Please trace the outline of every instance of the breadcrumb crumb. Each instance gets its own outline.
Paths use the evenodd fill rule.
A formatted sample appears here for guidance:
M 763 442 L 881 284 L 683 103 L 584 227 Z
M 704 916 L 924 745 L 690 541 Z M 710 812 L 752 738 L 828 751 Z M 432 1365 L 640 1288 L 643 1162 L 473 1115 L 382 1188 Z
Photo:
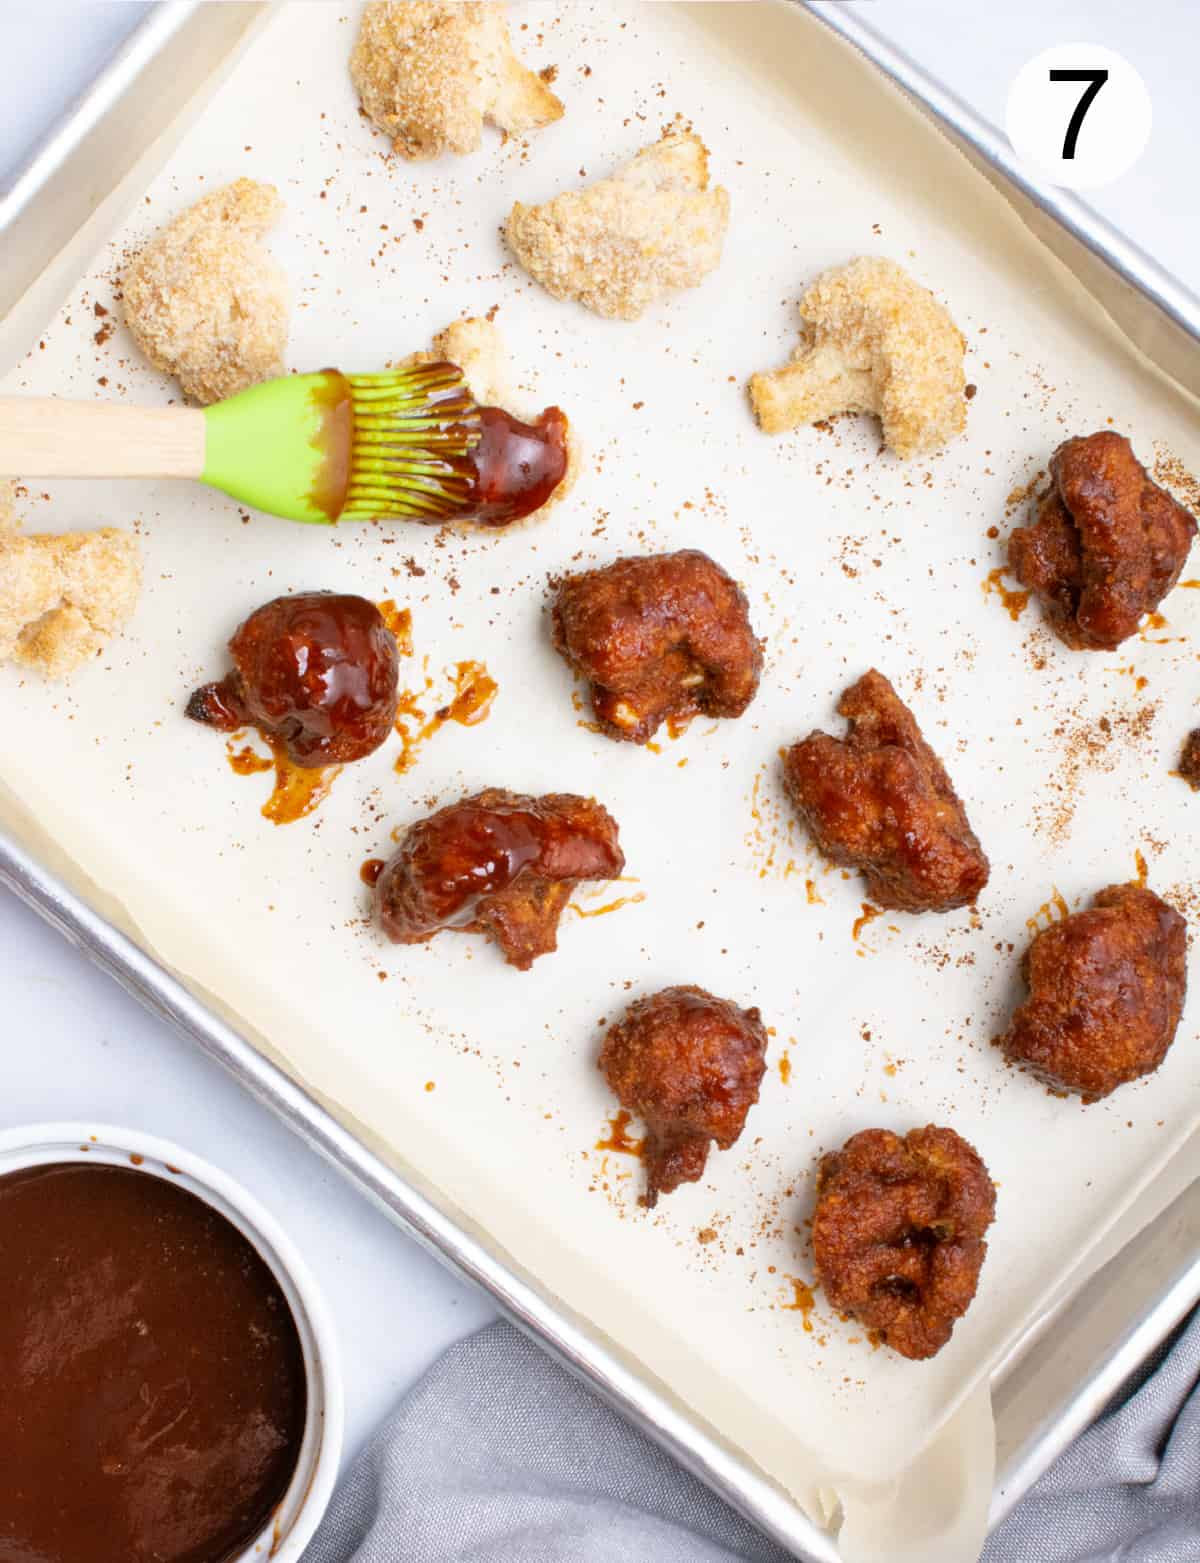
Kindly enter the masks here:
M 964 340 L 944 306 L 895 262 L 883 258 L 861 257 L 820 274 L 801 298 L 802 336 L 791 363 L 776 372 L 755 374 L 748 385 L 754 413 L 764 433 L 777 433 L 847 411 L 879 415 L 886 444 L 902 459 L 939 450 L 965 427 Z
M 479 149 L 484 120 L 507 132 L 527 132 L 562 118 L 564 106 L 540 76 L 523 65 L 513 51 L 503 5 L 494 0 L 372 0 L 365 8 L 350 62 L 351 75 L 367 118 L 392 141 L 394 150 L 410 160 L 433 158 L 447 151 L 462 155 Z
M 282 372 L 289 325 L 289 292 L 286 278 L 261 241 L 283 212 L 283 202 L 273 186 L 242 178 L 202 198 L 156 233 L 131 262 L 122 281 L 126 322 L 140 348 L 155 366 L 176 377 L 186 395 L 204 406 Z
M 710 186 L 707 148 L 695 133 L 671 126 L 660 141 L 642 151 L 616 173 L 578 191 L 563 193 L 543 205 L 528 207 L 516 202 L 506 224 L 507 243 L 524 268 L 555 297 L 575 300 L 603 317 L 633 320 L 651 304 L 673 290 L 696 286 L 718 265 L 729 217 L 729 193 L 721 186 Z

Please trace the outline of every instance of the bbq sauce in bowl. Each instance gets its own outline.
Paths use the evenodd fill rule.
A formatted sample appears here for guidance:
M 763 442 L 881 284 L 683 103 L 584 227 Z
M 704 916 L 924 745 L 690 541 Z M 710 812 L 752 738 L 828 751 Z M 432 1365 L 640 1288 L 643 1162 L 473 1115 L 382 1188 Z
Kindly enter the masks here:
M 261 1534 L 284 1495 L 297 1465 L 304 1431 L 307 1391 L 301 1341 L 287 1302 L 269 1267 L 232 1223 L 185 1188 L 143 1171 L 71 1162 L 43 1165 L 0 1177 L 0 1397 L 0 1559 L 69 1563 L 228 1563 Z

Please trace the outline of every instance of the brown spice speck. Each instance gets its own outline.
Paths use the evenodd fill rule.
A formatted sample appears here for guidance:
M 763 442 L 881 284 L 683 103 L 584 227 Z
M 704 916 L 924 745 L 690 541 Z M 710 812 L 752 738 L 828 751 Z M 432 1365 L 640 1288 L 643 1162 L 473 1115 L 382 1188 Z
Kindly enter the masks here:
M 1144 751 L 1149 744 L 1160 707 L 1158 701 L 1145 703 L 1130 710 L 1119 710 L 1091 721 L 1065 722 L 1055 729 L 1053 736 L 1058 764 L 1045 783 L 1045 796 L 1037 799 L 1034 806 L 1034 828 L 1041 835 L 1057 845 L 1068 839 L 1078 803 L 1082 779 L 1089 773 L 1111 773 L 1116 768 L 1123 751 Z
M 1181 460 L 1160 443 L 1156 442 L 1154 449 L 1153 476 L 1156 482 L 1171 490 L 1180 503 L 1194 514 L 1200 515 L 1200 478 L 1188 469 Z

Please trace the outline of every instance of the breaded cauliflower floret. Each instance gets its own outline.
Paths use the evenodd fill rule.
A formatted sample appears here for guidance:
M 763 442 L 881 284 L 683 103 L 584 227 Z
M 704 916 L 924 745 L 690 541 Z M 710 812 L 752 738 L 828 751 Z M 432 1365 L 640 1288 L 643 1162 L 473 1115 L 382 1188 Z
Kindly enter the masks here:
M 753 375 L 749 387 L 754 413 L 764 432 L 774 434 L 847 411 L 879 415 L 886 444 L 902 459 L 936 451 L 965 428 L 964 340 L 944 306 L 893 261 L 865 256 L 821 273 L 800 299 L 803 336 L 790 364 L 777 371 Z
M 658 143 L 642 150 L 616 173 L 578 191 L 564 193 L 541 206 L 514 205 L 506 226 L 507 243 L 526 270 L 555 297 L 575 300 L 604 317 L 632 320 L 669 291 L 696 286 L 718 265 L 729 216 L 729 193 L 722 187 L 709 185 L 708 152 L 698 135 L 672 127 Z
M 511 395 L 508 379 L 508 354 L 501 333 L 493 322 L 481 317 L 456 320 L 433 338 L 431 353 L 413 356 L 420 361 L 445 360 L 459 366 L 474 399 L 481 404 L 509 405 Z
M 20 524 L 15 512 L 16 490 L 15 480 L 0 479 L 0 537 L 9 532 L 17 530 Z
M 446 360 L 461 370 L 471 394 L 479 404 L 501 406 L 514 417 L 536 420 L 537 410 L 524 399 L 514 395 L 509 384 L 508 352 L 499 329 L 487 318 L 473 317 L 453 322 L 433 338 L 431 351 L 413 353 L 404 360 L 401 368 Z M 548 501 L 526 519 L 540 519 L 569 492 L 578 476 L 581 462 L 581 448 L 572 422 L 566 429 L 567 469 Z
M 460 155 L 478 150 L 484 119 L 507 133 L 537 129 L 563 117 L 563 105 L 542 79 L 519 61 L 512 47 L 502 4 L 493 0 L 373 0 L 366 5 L 350 62 L 351 75 L 367 118 L 392 140 L 394 149 L 408 159 L 434 158 L 447 150 Z
M 284 210 L 275 187 L 243 178 L 202 198 L 155 234 L 132 261 L 122 281 L 126 321 L 138 345 L 156 367 L 176 376 L 185 394 L 204 406 L 281 373 L 288 332 L 288 286 L 284 274 L 260 241 Z
M 0 483 L 0 661 L 12 660 L 31 666 L 52 678 L 63 678 L 99 651 L 106 637 L 120 629 L 132 614 L 139 594 L 142 571 L 138 542 L 132 534 L 110 528 L 91 532 L 21 535 L 6 485 Z

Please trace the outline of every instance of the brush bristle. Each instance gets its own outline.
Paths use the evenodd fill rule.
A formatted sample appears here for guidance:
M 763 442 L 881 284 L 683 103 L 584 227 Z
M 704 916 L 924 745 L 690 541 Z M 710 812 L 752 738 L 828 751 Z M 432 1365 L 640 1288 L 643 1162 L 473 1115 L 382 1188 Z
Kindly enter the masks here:
M 470 457 L 481 438 L 480 411 L 458 367 L 445 361 L 392 372 L 345 377 L 351 389 L 354 423 L 349 479 L 342 517 L 405 517 L 437 521 L 463 511 L 468 505 L 477 475 Z

